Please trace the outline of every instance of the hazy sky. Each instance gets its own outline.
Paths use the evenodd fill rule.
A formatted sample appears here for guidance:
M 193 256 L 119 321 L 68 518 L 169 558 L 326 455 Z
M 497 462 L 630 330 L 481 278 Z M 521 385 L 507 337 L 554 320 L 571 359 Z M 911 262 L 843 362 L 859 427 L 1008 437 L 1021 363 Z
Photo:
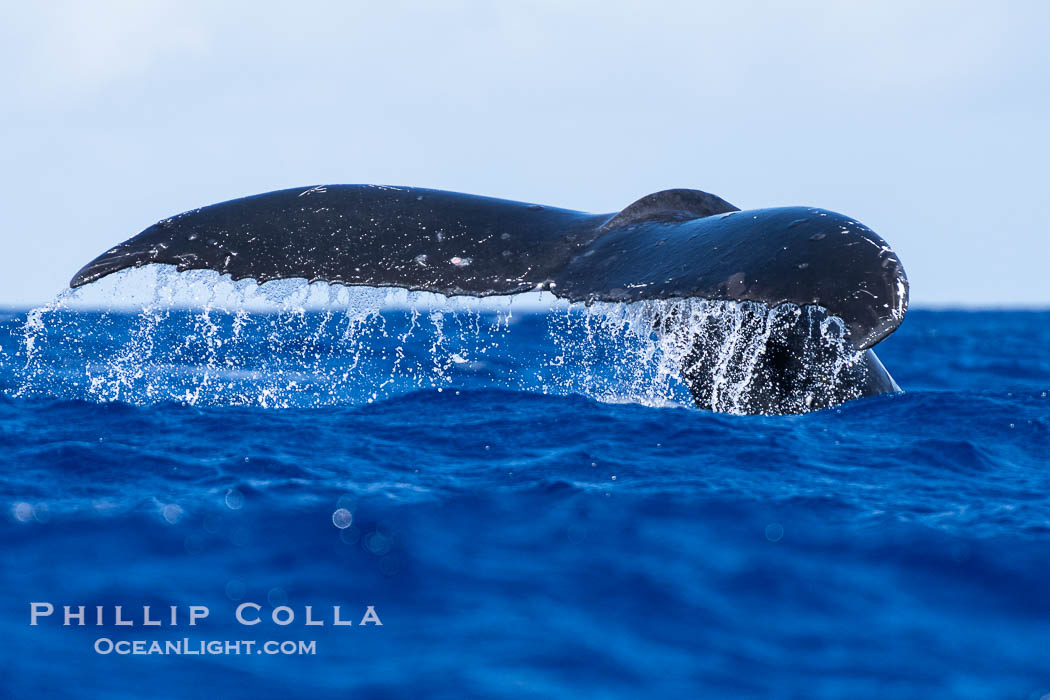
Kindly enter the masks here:
M 268 190 L 321 183 L 384 183 L 443 188 L 595 211 L 616 211 L 646 193 L 675 186 L 710 190 L 743 208 L 796 204 L 817 205 L 852 215 L 882 234 L 899 253 L 911 280 L 913 305 L 1050 305 L 1050 3 L 1042 2 L 631 2 L 204 2 L 83 2 L 6 3 L 0 30 L 0 153 L 0 306 L 49 300 L 84 262 L 163 217 L 204 204 Z

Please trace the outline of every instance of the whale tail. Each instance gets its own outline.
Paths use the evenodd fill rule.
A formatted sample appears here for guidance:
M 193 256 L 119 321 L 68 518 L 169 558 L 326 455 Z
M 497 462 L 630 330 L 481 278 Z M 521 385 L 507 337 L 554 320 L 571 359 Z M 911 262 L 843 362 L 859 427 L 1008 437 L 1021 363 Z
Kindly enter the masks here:
M 830 407 L 858 398 L 900 392 L 899 388 L 872 350 L 858 350 L 845 338 L 843 325 L 820 308 L 785 305 L 772 309 L 754 304 L 737 305 L 685 330 L 689 351 L 682 359 L 680 371 L 696 404 L 708 410 L 747 414 L 803 413 Z
M 175 265 L 179 270 L 210 269 L 237 279 L 251 278 L 259 282 L 288 278 L 377 287 L 395 287 L 453 295 L 505 295 L 541 289 L 573 302 L 630 302 L 654 300 L 696 299 L 759 304 L 766 310 L 794 309 L 810 320 L 741 321 L 745 337 L 766 339 L 762 353 L 740 354 L 754 343 L 739 343 L 715 358 L 713 343 L 700 337 L 682 373 L 699 405 L 725 411 L 725 386 L 738 386 L 733 373 L 749 374 L 756 392 L 751 398 L 736 392 L 733 406 L 747 412 L 805 411 L 897 388 L 869 349 L 899 327 L 907 308 L 908 282 L 899 259 L 884 240 L 851 217 L 812 207 L 784 207 L 743 211 L 717 196 L 696 190 L 675 189 L 650 194 L 614 214 L 596 214 L 422 188 L 334 185 L 277 191 L 213 205 L 163 220 L 91 261 L 72 278 L 71 287 L 83 285 L 122 269 L 156 263 Z M 846 344 L 856 358 L 824 367 L 827 348 L 813 341 L 814 313 L 825 316 L 816 326 L 828 330 L 827 318 L 842 319 L 836 341 L 820 336 L 828 347 Z

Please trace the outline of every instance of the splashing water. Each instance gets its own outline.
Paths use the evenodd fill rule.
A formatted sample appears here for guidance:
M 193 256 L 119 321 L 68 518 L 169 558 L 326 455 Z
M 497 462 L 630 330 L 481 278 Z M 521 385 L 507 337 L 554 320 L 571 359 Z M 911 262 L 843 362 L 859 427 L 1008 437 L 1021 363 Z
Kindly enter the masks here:
M 419 389 L 494 387 L 551 394 L 580 394 L 607 402 L 633 402 L 648 405 L 695 405 L 730 413 L 753 412 L 769 376 L 766 367 L 770 348 L 794 341 L 804 377 L 790 403 L 805 409 L 861 357 L 846 339 L 843 323 L 817 307 L 683 299 L 656 300 L 626 304 L 571 304 L 543 292 L 491 298 L 445 297 L 429 293 L 282 280 L 257 285 L 252 279 L 235 282 L 212 271 L 178 272 L 171 266 L 150 265 L 117 273 L 89 286 L 61 293 L 52 303 L 28 313 L 17 350 L 0 352 L 0 362 L 13 368 L 3 393 L 17 397 L 51 397 L 146 404 L 172 402 L 194 405 L 255 405 L 263 407 L 310 407 L 367 403 Z M 683 377 L 683 370 L 693 381 L 692 395 Z

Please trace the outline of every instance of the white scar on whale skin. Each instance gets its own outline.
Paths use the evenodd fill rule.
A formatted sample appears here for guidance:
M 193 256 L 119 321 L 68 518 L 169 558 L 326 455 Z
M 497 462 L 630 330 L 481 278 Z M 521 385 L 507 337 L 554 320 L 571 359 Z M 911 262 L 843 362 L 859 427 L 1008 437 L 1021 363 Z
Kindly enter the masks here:
M 747 413 L 747 398 L 776 320 L 786 313 L 797 316 L 799 307 L 683 299 L 622 303 L 573 304 L 542 291 L 499 297 L 451 297 L 396 288 L 349 287 L 302 280 L 278 280 L 259 285 L 251 280 L 234 281 L 213 271 L 178 272 L 173 266 L 149 265 L 118 272 L 95 283 L 62 293 L 51 305 L 31 313 L 24 330 L 25 366 L 21 374 L 20 396 L 51 396 L 58 390 L 65 397 L 144 404 L 171 401 L 193 405 L 254 405 L 270 408 L 359 404 L 418 389 L 453 387 L 476 371 L 491 376 L 492 386 L 552 394 L 581 394 L 601 401 L 656 406 L 694 406 L 680 371 L 698 341 L 706 343 L 718 359 L 711 393 L 703 398 L 708 408 L 729 413 Z M 538 347 L 542 359 L 514 360 L 516 322 L 528 314 L 546 318 L 547 334 Z M 855 356 L 838 319 L 827 318 L 816 331 L 821 343 L 836 349 L 836 364 L 820 369 L 833 376 Z M 93 309 L 133 312 L 81 326 L 60 312 Z M 72 355 L 85 360 L 73 378 L 56 358 Z M 389 313 L 407 314 L 407 326 L 391 337 Z M 814 397 L 800 396 L 793 399 L 805 408 Z

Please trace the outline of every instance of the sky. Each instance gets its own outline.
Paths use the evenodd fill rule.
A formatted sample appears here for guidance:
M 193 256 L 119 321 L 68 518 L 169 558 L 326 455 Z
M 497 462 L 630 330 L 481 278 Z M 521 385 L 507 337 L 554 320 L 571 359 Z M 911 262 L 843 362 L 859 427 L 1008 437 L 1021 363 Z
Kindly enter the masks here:
M 711 191 L 744 209 L 784 205 L 814 205 L 848 214 L 873 228 L 896 249 L 910 277 L 912 306 L 1050 306 L 1050 53 L 1044 36 L 1050 24 L 1050 3 L 1040 2 L 618 2 L 356 2 L 57 1 L 6 4 L 0 30 L 0 306 L 24 306 L 50 300 L 85 262 L 164 217 L 209 203 L 281 188 L 328 183 L 372 183 L 440 188 L 597 212 L 615 212 L 645 194 L 676 186 Z

